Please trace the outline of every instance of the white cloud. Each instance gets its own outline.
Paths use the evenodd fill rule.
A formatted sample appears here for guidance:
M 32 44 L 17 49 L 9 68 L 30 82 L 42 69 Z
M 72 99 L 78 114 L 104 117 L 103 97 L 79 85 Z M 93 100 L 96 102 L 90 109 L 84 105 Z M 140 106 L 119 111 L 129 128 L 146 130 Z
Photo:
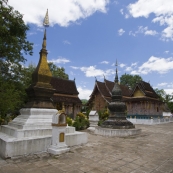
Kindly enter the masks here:
M 123 15 L 124 14 L 123 9 L 120 9 L 120 13 Z
M 71 66 L 70 65 L 71 68 L 76 70 L 77 69 L 81 69 L 79 67 Z
M 151 35 L 153 36 L 159 33 L 154 30 L 147 30 L 147 32 L 146 30 L 144 34 L 147 35 Z
M 42 26 L 43 20 L 44 19 L 47 8 L 48 8 L 49 12 L 49 19 L 50 25 L 58 24 L 61 26 L 67 26 L 72 22 L 76 22 L 80 19 L 82 19 L 86 18 L 90 16 L 94 13 L 98 11 L 103 12 L 101 13 L 106 13 L 109 0 L 57 0 L 56 1 L 50 0 L 25 0 L 25 2 L 22 1 L 24 0 L 9 0 L 9 5 L 11 5 L 12 6 L 22 14 L 24 14 L 23 18 L 26 23 L 30 23 L 35 24 L 38 26 Z
M 136 67 L 138 63 L 136 62 L 131 64 L 132 67 Z
M 161 83 L 159 83 L 158 86 L 164 86 L 168 84 L 169 83 L 163 82 Z
M 129 34 L 129 35 L 136 36 L 137 34 L 141 34 L 154 36 L 159 33 L 154 30 L 149 30 L 148 27 L 140 26 L 138 26 L 138 30 L 134 32 L 130 31 Z
M 119 2 L 115 0 L 113 3 L 117 5 L 118 3 L 119 5 Z
M 92 90 L 86 89 L 83 88 L 79 86 L 78 88 L 77 86 L 77 89 L 79 93 L 79 98 L 82 99 L 87 99 L 88 101 L 90 94 L 91 96 Z
M 170 52 L 168 51 L 163 52 L 167 54 Z
M 126 67 L 126 69 L 124 70 L 128 71 L 132 71 L 133 70 L 132 67 Z
M 153 14 L 153 12 L 155 16 L 152 21 L 154 23 L 159 22 L 161 26 L 166 26 L 166 27 L 162 32 L 162 40 L 168 41 L 169 39 L 173 40 L 173 1 L 171 0 L 138 0 L 137 2 L 128 5 L 127 8 L 131 16 L 135 17 L 133 18 L 143 17 L 148 18 L 150 14 Z
M 107 61 L 103 61 L 99 63 L 103 64 L 109 64 L 109 62 Z
M 125 64 L 121 63 L 119 66 L 122 68 L 126 66 Z
M 161 74 L 167 73 L 169 70 L 173 70 L 173 59 L 172 57 L 168 58 L 164 58 L 151 56 L 148 61 L 144 63 L 139 67 L 138 68 L 137 70 L 134 70 L 130 73 L 133 74 L 147 74 L 153 72 L 157 72 Z
M 118 33 L 121 37 L 125 32 L 122 28 L 118 30 Z
M 44 28 L 42 27 L 37 27 L 37 31 L 43 32 L 44 30 Z
M 78 69 L 79 69 L 83 72 L 84 72 L 86 77 L 95 77 L 100 76 L 98 77 L 103 77 L 103 75 L 108 76 L 113 75 L 111 74 L 115 74 L 115 70 L 110 69 L 103 71 L 105 70 L 97 69 L 96 66 L 82 67 L 76 67 L 72 66 L 70 67 L 77 70 Z
M 35 32 L 28 32 L 28 36 L 35 35 L 37 33 Z
M 172 96 L 173 92 L 173 89 L 164 89 L 164 90 L 167 94 L 171 94 Z
M 169 88 L 173 88 L 173 82 L 172 82 L 168 84 L 167 87 Z
M 64 40 L 63 43 L 66 44 L 70 45 L 71 44 L 68 40 Z
M 71 61 L 67 59 L 62 57 L 58 57 L 58 59 L 47 60 L 49 61 L 47 62 L 52 62 L 56 64 L 64 64 L 69 62 Z

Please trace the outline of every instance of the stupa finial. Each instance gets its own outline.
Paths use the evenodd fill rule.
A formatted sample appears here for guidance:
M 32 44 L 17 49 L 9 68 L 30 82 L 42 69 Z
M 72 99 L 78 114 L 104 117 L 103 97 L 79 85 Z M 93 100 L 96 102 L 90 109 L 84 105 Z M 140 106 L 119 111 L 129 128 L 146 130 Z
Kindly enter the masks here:
M 46 49 L 46 30 L 45 28 L 44 34 L 42 46 L 42 49 Z
M 44 35 L 42 47 L 44 49 L 46 49 L 46 27 L 49 27 L 49 22 L 48 9 L 47 10 L 43 23 L 44 28 L 45 27 Z
M 116 59 L 116 65 L 115 63 L 116 69 L 115 82 L 116 83 L 118 83 L 118 73 L 117 68 L 118 64 Z
M 49 27 L 49 22 L 48 9 L 47 10 L 43 23 L 44 28 L 45 27 Z

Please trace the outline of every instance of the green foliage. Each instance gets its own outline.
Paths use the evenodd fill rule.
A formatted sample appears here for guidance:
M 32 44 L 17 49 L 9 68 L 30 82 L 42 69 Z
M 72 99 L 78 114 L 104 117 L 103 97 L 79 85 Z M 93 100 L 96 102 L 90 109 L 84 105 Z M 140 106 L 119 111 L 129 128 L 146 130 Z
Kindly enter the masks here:
M 158 88 L 154 89 L 156 93 L 159 97 L 160 101 L 162 101 L 166 103 L 171 112 L 173 112 L 173 101 L 172 103 L 173 99 L 173 94 L 171 95 L 172 94 L 167 94 L 163 89 L 159 89 Z
M 66 118 L 66 119 L 68 126 L 72 126 L 73 122 L 73 120 L 69 117 Z
M 11 115 L 5 116 L 5 117 L 0 115 L 0 125 L 6 125 L 16 117 L 16 115 Z
M 82 112 L 86 112 L 87 110 L 86 103 L 89 101 L 85 99 L 81 99 L 82 105 L 82 109 L 81 110 Z
M 99 116 L 99 120 L 98 125 L 99 127 L 107 118 L 108 120 L 109 115 L 109 111 L 107 109 L 103 109 L 105 110 L 102 110 L 98 112 Z
M 104 121 L 103 120 L 99 120 L 98 122 L 98 126 L 101 126 Z
M 21 62 L 25 62 L 26 60 L 23 56 L 27 54 L 32 55 L 33 44 L 28 42 L 26 36 L 27 36 L 26 32 L 30 29 L 29 28 L 24 22 L 23 19 L 23 15 L 13 9 L 13 7 L 9 6 L 7 2 L 9 2 L 6 0 L 1 0 L 0 3 L 0 65 L 1 63 L 0 70 L 0 75 L 7 79 L 19 80 L 17 79 L 20 78 L 21 66 Z
M 57 67 L 53 62 L 49 62 L 48 64 L 51 72 L 52 72 L 52 76 L 57 77 L 59 77 L 65 79 L 69 79 L 69 78 L 68 74 L 65 73 L 65 69 L 62 67 Z
M 102 110 L 98 112 L 99 116 L 99 120 L 103 120 L 104 121 L 108 118 L 109 114 L 109 112 L 106 108 L 105 110 Z
M 168 102 L 167 104 L 171 112 L 173 113 L 173 102 Z
M 1 76 L 0 79 L 0 116 L 4 118 L 5 118 L 6 115 L 10 113 L 15 113 L 23 104 L 24 98 L 25 96 L 23 94 L 23 88 L 20 82 L 16 82 L 8 80 L 4 80 Z
M 159 89 L 158 88 L 154 89 L 157 95 L 159 96 L 160 100 L 166 102 L 164 103 L 169 103 L 172 99 L 173 101 L 173 95 L 167 94 L 163 89 Z
M 78 113 L 76 116 L 76 118 L 74 120 L 73 127 L 77 128 L 75 129 L 78 130 L 83 130 L 89 127 L 89 121 L 86 116 L 82 113 Z
M 32 84 L 32 74 L 34 71 L 36 67 L 37 66 L 31 63 L 27 66 L 29 67 L 26 67 L 22 68 L 22 77 L 21 81 L 25 88 L 29 87 L 30 84 Z
M 137 82 L 142 81 L 142 77 L 138 75 L 134 75 L 126 74 L 126 73 L 120 77 L 120 83 L 123 85 L 125 85 L 132 89 L 134 88 Z
M 15 114 L 18 110 L 23 105 L 26 98 L 24 80 L 23 82 L 24 77 L 23 70 L 21 63 L 23 63 L 27 60 L 23 56 L 27 54 L 32 55 L 33 44 L 28 42 L 26 36 L 28 35 L 26 34 L 29 29 L 29 27 L 24 23 L 23 18 L 22 20 L 23 15 L 13 9 L 13 7 L 9 6 L 7 0 L 0 0 L 0 117 L 5 123 L 8 118 L 7 114 Z

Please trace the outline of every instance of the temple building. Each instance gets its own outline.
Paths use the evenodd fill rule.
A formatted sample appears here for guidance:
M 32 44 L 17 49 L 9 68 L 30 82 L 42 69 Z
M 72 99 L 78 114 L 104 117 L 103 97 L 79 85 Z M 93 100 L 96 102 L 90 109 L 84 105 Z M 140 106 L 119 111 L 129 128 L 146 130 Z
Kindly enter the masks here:
M 54 94 L 52 98 L 55 108 L 59 110 L 62 110 L 62 106 L 64 105 L 65 111 L 66 114 L 72 118 L 75 118 L 75 115 L 79 112 L 81 111 L 82 103 L 78 96 L 79 92 L 77 90 L 75 80 L 69 80 L 56 77 L 52 77 L 51 82 L 50 82 L 53 87 L 55 90 Z
M 126 103 L 127 109 L 127 118 L 147 118 L 162 117 L 162 115 L 164 107 L 164 103 L 160 101 L 158 96 L 148 82 L 140 81 L 140 82 L 136 84 L 135 88 L 132 90 L 130 89 L 126 86 L 120 84 L 120 87 L 122 91 L 122 101 Z M 108 105 L 111 101 L 111 94 L 114 84 L 114 82 L 107 80 L 104 77 L 104 82 L 97 81 L 96 79 L 95 84 L 93 91 L 90 96 L 90 98 L 88 101 L 87 105 L 90 109 L 100 111 L 106 109 L 107 109 Z

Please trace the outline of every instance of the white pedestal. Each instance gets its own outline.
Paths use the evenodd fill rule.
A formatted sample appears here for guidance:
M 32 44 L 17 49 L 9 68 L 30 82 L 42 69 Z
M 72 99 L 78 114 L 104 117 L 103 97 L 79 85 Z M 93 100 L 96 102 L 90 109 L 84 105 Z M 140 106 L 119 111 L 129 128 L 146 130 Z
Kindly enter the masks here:
M 99 116 L 97 112 L 98 111 L 90 111 L 89 116 L 90 128 L 89 126 L 88 130 L 95 131 L 95 127 L 97 127 L 98 126 Z
M 65 135 L 66 131 L 66 114 L 64 113 L 58 113 L 54 115 L 53 114 L 52 121 L 52 140 L 51 145 L 48 149 L 48 152 L 55 155 L 64 153 L 70 150 L 71 149 L 67 148 Z
M 67 128 L 66 126 L 66 144 L 69 146 L 73 146 L 77 145 L 86 144 L 88 141 L 88 134 L 85 132 L 81 132 L 75 131 L 75 127 L 68 126 Z
M 47 148 L 51 145 L 52 127 L 51 125 L 52 121 L 52 116 L 57 113 L 57 109 L 43 109 L 29 108 L 25 108 L 27 109 L 21 109 L 20 112 L 22 113 L 11 122 L 7 125 L 1 126 L 0 133 L 0 156 L 4 158 L 12 157 L 21 155 L 25 155 L 34 153 L 47 151 Z
M 104 136 L 116 136 L 123 137 L 127 136 L 136 135 L 141 133 L 141 129 L 112 129 L 108 128 L 96 127 L 95 130 L 95 134 L 101 135 Z

